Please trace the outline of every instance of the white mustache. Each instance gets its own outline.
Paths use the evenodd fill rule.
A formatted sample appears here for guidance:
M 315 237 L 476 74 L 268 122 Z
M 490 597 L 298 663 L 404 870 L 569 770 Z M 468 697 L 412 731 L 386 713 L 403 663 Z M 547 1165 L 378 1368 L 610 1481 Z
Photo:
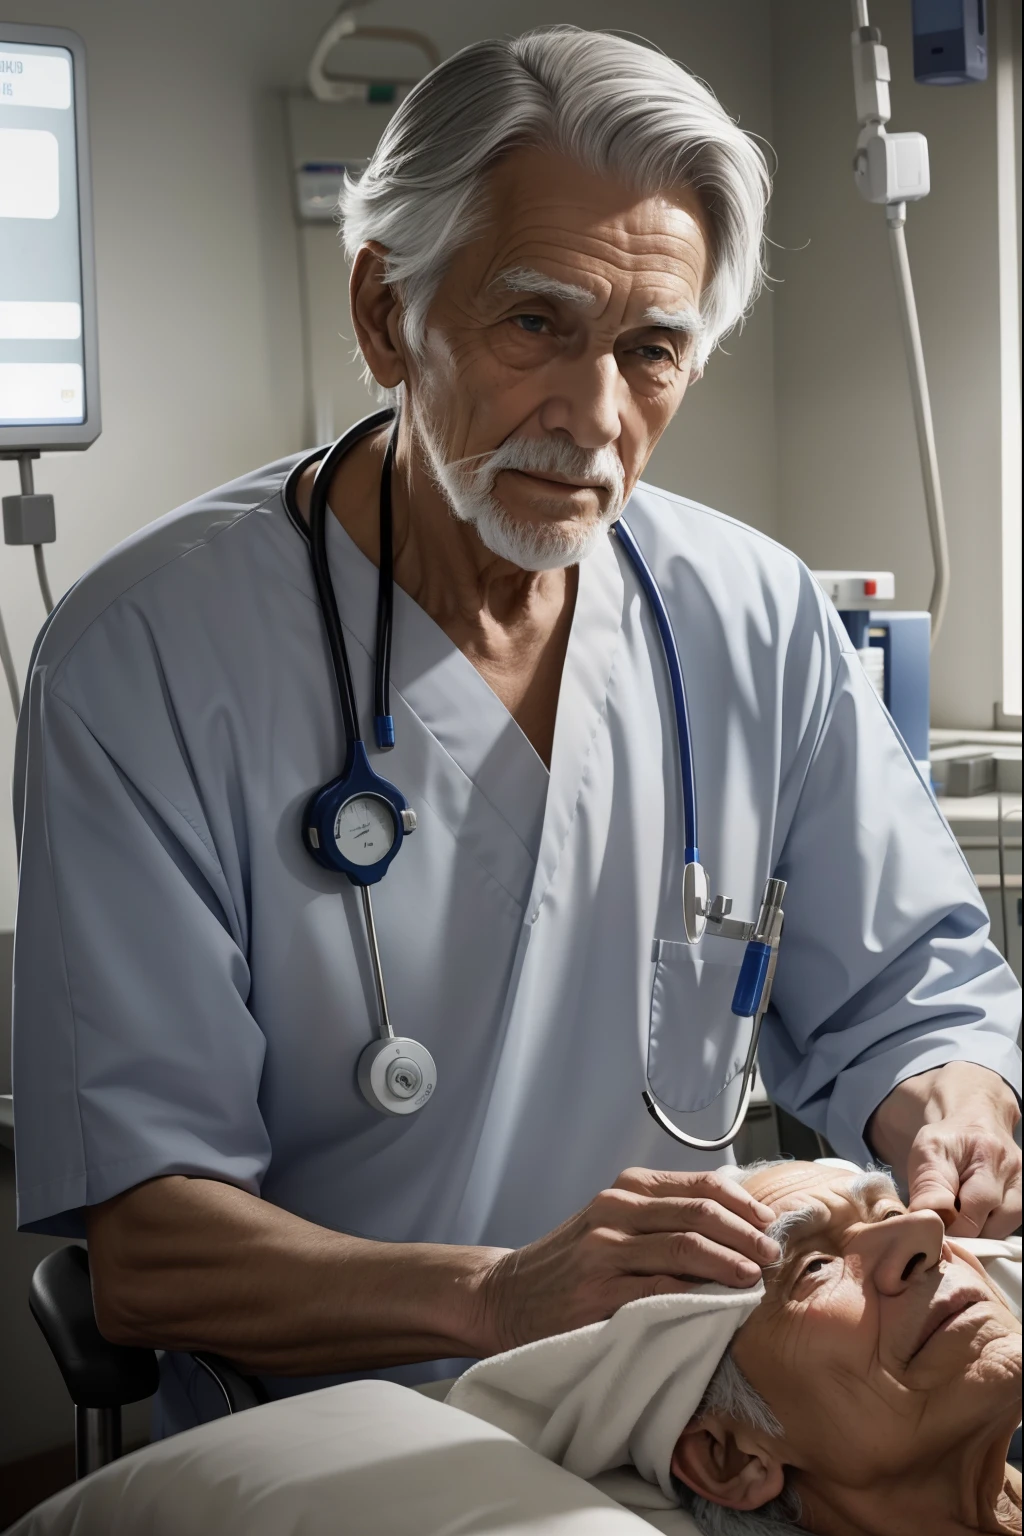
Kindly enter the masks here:
M 450 462 L 449 467 L 468 471 L 478 483 L 490 487 L 500 472 L 507 470 L 560 475 L 566 479 L 604 488 L 615 501 L 620 500 L 624 487 L 624 471 L 620 460 L 610 447 L 586 450 L 563 438 L 511 438 L 490 453 L 472 456 Z

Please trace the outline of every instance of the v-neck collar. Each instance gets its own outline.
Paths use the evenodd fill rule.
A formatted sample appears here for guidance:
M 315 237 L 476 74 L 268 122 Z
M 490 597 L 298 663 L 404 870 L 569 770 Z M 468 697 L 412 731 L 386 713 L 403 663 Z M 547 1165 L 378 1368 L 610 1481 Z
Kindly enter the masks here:
M 503 818 L 536 864 L 527 911 L 529 922 L 535 920 L 569 834 L 584 782 L 587 760 L 606 707 L 607 691 L 622 626 L 623 577 L 612 539 L 603 537 L 580 566 L 576 603 L 560 683 L 550 773 L 509 711 L 470 661 L 419 604 L 397 584 L 394 593 L 392 685 L 427 730 Z M 372 661 L 375 646 L 377 570 L 332 512 L 327 521 L 327 554 L 344 627 Z M 360 424 L 367 432 L 387 418 L 381 412 Z M 364 721 L 372 700 L 359 700 Z
M 512 715 L 476 668 L 410 594 L 395 585 L 392 654 L 392 686 L 439 744 L 509 824 L 533 860 L 537 857 L 549 772 Z M 372 659 L 376 636 L 376 567 L 352 540 L 335 515 L 327 523 L 328 559 L 344 625 Z M 369 701 L 359 701 L 363 714 Z
M 567 841 L 585 783 L 589 756 L 606 710 L 608 689 L 622 632 L 624 581 L 612 539 L 603 537 L 580 566 L 576 606 L 560 684 L 549 785 L 537 865 L 527 909 L 527 922 L 535 922 Z

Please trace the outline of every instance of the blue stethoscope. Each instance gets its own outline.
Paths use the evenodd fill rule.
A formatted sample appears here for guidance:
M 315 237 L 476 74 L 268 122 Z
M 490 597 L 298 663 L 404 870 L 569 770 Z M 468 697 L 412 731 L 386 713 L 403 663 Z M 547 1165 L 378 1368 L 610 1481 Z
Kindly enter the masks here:
M 292 521 L 306 539 L 336 678 L 348 753 L 342 773 L 313 793 L 303 811 L 302 837 L 313 858 L 325 869 L 346 875 L 360 893 L 378 1004 L 378 1036 L 361 1051 L 357 1067 L 358 1084 L 369 1105 L 386 1115 L 405 1116 L 420 1110 L 436 1090 L 437 1070 L 430 1052 L 420 1042 L 395 1034 L 390 1018 L 369 888 L 381 880 L 416 825 L 416 816 L 401 791 L 372 768 L 360 731 L 358 709 L 338 606 L 329 570 L 326 539 L 329 488 L 340 461 L 359 438 L 396 419 L 390 408 L 371 415 L 337 440 L 322 457 L 312 483 L 308 527 L 295 507 L 294 488 L 308 460 L 295 467 L 285 487 L 285 504 Z M 689 1135 L 674 1124 L 655 1101 L 648 1082 L 642 1096 L 650 1114 L 671 1137 L 693 1149 L 713 1152 L 733 1141 L 746 1116 L 755 1079 L 757 1041 L 770 996 L 783 922 L 784 881 L 768 878 L 757 921 L 745 924 L 730 917 L 731 900 L 720 895 L 709 901 L 709 883 L 699 855 L 693 759 L 683 672 L 667 608 L 655 578 L 627 523 L 621 517 L 612 529 L 635 571 L 657 623 L 671 686 L 680 763 L 685 842 L 682 896 L 684 931 L 688 944 L 698 944 L 708 926 L 715 934 L 747 944 L 731 1006 L 733 1014 L 753 1019 L 737 1110 L 727 1133 L 712 1140 Z M 389 705 L 393 610 L 393 527 L 391 488 L 396 433 L 393 429 L 384 455 L 379 500 L 380 537 L 374 691 L 374 737 L 379 751 L 390 751 L 395 743 L 395 728 Z

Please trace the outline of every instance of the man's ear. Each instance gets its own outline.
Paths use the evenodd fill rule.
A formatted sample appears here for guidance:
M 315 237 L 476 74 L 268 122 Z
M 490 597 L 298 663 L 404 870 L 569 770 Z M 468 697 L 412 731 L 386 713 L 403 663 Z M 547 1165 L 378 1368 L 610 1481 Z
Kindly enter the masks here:
M 393 388 L 408 381 L 405 348 L 400 329 L 402 306 L 396 290 L 386 279 L 386 249 L 377 242 L 369 242 L 359 249 L 354 260 L 349 285 L 350 308 L 354 327 L 361 352 L 376 382 L 384 388 Z
M 752 1511 L 768 1503 L 782 1492 L 785 1480 L 784 1465 L 764 1444 L 756 1430 L 716 1415 L 709 1415 L 686 1426 L 676 1445 L 671 1466 L 672 1474 L 696 1493 L 711 1502 L 742 1511 Z

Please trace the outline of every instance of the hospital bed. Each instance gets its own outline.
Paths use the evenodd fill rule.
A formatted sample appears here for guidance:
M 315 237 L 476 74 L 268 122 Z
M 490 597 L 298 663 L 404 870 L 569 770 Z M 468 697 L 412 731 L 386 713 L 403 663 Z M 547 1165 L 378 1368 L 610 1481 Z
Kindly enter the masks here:
M 577 1476 L 508 1432 L 516 1422 L 487 1412 L 462 1395 L 469 1413 L 438 1399 L 451 1382 L 413 1390 L 380 1380 L 358 1381 L 268 1403 L 259 1385 L 216 1356 L 192 1356 L 220 1388 L 226 1416 L 119 1459 L 121 1406 L 151 1395 L 158 1383 L 155 1352 L 112 1345 L 100 1336 L 93 1311 L 87 1253 L 77 1246 L 49 1255 L 35 1272 L 30 1301 L 75 1403 L 79 1480 L 12 1527 L 9 1536 L 209 1536 L 429 1536 L 642 1536 L 653 1527 L 668 1536 L 696 1536 L 695 1524 L 632 1467 L 610 1460 L 592 1482 Z M 970 1246 L 1020 1315 L 1020 1246 L 976 1239 Z M 1009 1457 L 1020 1465 L 1019 1429 Z M 502 1376 L 500 1396 L 512 1389 L 510 1379 Z M 673 1300 L 692 1309 L 693 1296 Z M 648 1303 L 663 1310 L 665 1297 Z M 625 1324 L 628 1307 L 616 1316 Z
M 8 1536 L 194 1536 L 447 1536 L 651 1536 L 652 1525 L 675 1536 L 696 1536 L 696 1528 L 682 1510 L 641 1519 L 611 1495 L 549 1461 L 497 1427 L 433 1399 L 430 1387 L 416 1391 L 385 1381 L 358 1381 L 267 1404 L 261 1385 L 215 1355 L 194 1355 L 223 1394 L 226 1414 L 220 1419 L 121 1457 L 121 1407 L 154 1394 L 159 1376 L 155 1351 L 111 1344 L 100 1335 L 93 1310 L 87 1251 L 71 1245 L 45 1257 L 33 1276 L 29 1305 L 47 1340 L 75 1405 L 77 1482 L 13 1525 Z

